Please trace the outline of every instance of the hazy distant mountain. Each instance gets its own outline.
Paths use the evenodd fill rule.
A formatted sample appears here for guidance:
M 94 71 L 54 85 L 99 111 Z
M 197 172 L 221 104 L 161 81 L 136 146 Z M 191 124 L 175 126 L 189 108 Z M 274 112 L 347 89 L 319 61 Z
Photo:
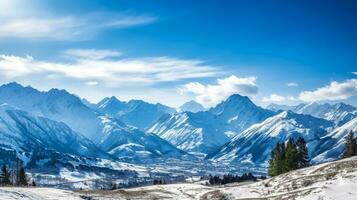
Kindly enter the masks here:
M 307 104 L 300 104 L 296 106 L 289 106 L 273 104 L 269 105 L 267 108 L 277 111 L 278 110 L 290 110 L 297 113 L 302 114 L 308 114 L 319 118 L 323 118 L 327 120 L 331 120 L 335 122 L 338 126 L 343 124 L 347 122 L 356 117 L 357 117 L 357 108 L 356 108 L 351 105 L 350 105 L 343 103 L 330 104 L 326 103 L 322 104 L 315 102 Z
M 333 126 L 332 122 L 322 119 L 313 117 L 309 115 L 296 114 L 290 111 L 284 111 L 267 119 L 260 123 L 253 125 L 235 137 L 216 152 L 206 157 L 217 161 L 231 163 L 235 163 L 253 165 L 261 165 L 265 166 L 270 156 L 271 151 L 278 142 L 285 142 L 291 137 L 297 139 L 298 137 L 302 137 L 307 141 L 310 152 L 313 156 L 318 148 L 319 139 L 327 134 L 326 128 Z
M 179 112 L 185 112 L 187 111 L 195 113 L 198 112 L 203 111 L 206 109 L 203 106 L 195 101 L 192 100 L 192 101 L 187 102 L 180 106 L 178 109 Z
M 157 104 L 153 104 L 140 100 L 130 100 L 129 102 L 125 102 L 119 101 L 115 96 L 110 98 L 106 98 L 99 102 L 97 106 L 98 107 L 98 111 L 102 113 L 107 114 L 112 117 L 119 119 L 125 123 L 132 126 L 136 127 L 142 130 L 144 130 L 150 127 L 162 116 L 166 114 L 172 114 L 176 112 L 175 109 L 169 107 L 158 103 Z
M 96 104 L 89 101 L 85 98 L 82 98 L 81 100 L 83 104 L 92 109 L 96 109 L 97 107 L 97 105 Z
M 149 130 L 175 145 L 179 148 L 188 151 L 192 151 L 204 153 L 209 153 L 215 150 L 230 140 L 230 138 L 238 134 L 247 127 L 255 123 L 257 123 L 273 115 L 273 111 L 263 109 L 255 105 L 249 99 L 249 98 L 238 95 L 233 95 L 218 105 L 216 107 L 204 112 L 193 113 L 189 112 L 179 113 L 172 116 L 164 116 L 153 126 Z

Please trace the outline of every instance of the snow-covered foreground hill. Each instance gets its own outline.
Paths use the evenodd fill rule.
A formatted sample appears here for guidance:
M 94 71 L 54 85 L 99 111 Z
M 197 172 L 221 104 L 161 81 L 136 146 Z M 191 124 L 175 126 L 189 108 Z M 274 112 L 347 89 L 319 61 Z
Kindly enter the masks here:
M 24 188 L 0 187 L 0 199 L 41 199 L 46 200 L 69 199 L 167 199 L 172 199 L 183 200 L 196 199 L 203 200 L 208 199 L 212 200 L 219 199 L 237 200 L 241 199 L 272 199 L 321 200 L 353 200 L 357 199 L 357 157 L 326 163 L 303 169 L 298 170 L 259 182 L 251 183 L 230 184 L 225 186 L 215 187 L 205 186 L 202 182 L 196 183 L 189 183 L 149 186 L 130 189 L 109 191 L 82 191 L 74 192 L 56 189 L 44 188 Z

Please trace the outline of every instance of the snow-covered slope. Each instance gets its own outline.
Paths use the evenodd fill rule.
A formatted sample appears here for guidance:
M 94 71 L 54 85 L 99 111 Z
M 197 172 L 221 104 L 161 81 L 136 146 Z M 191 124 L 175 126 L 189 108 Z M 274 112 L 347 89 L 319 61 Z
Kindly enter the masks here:
M 306 115 L 297 114 L 290 111 L 284 111 L 272 117 L 271 117 L 260 123 L 253 125 L 235 137 L 216 152 L 207 157 L 219 162 L 236 163 L 243 165 L 260 165 L 265 166 L 270 156 L 271 151 L 278 142 L 283 142 L 291 137 L 297 139 L 298 137 L 302 137 L 307 141 L 310 154 L 314 157 L 320 138 L 327 134 L 326 129 L 334 124 L 326 120 Z
M 150 129 L 148 131 L 156 134 L 162 138 L 170 142 L 180 149 L 187 151 L 194 152 L 208 153 L 215 150 L 225 143 L 229 141 L 229 137 L 223 132 L 219 131 L 214 127 L 220 123 L 216 119 L 215 115 L 208 112 L 199 112 L 197 113 L 185 112 L 172 115 L 168 115 L 164 116 Z
M 6 104 L 0 104 L 0 147 L 19 151 L 31 153 L 37 149 L 42 149 L 53 150 L 64 153 L 67 153 L 80 156 L 99 157 L 109 158 L 110 157 L 98 148 L 90 141 L 84 137 L 70 129 L 66 124 L 41 117 L 37 117 L 23 111 L 15 109 Z
M 338 158 L 342 153 L 345 146 L 345 138 L 351 130 L 352 131 L 354 132 L 356 137 L 357 127 L 357 117 L 352 120 L 351 120 L 340 127 L 338 127 L 331 132 L 327 135 L 322 138 L 321 139 L 321 144 L 318 153 L 320 154 L 314 158 L 313 162 L 317 163 L 321 162 L 334 160 Z
M 250 101 L 248 97 L 244 97 L 237 94 L 231 96 L 225 101 L 208 111 L 195 113 L 187 112 L 180 113 L 170 116 L 164 116 L 153 126 L 148 130 L 171 142 L 179 148 L 187 151 L 191 151 L 203 153 L 211 153 L 227 142 L 233 137 L 238 134 L 244 129 L 255 123 L 257 123 L 273 115 L 273 111 L 263 109 L 255 105 Z
M 205 109 L 202 105 L 193 100 L 192 100 L 188 102 L 187 102 L 182 105 L 177 109 L 179 113 L 180 112 L 188 112 L 186 111 L 195 113 L 197 112 L 204 111 Z
M 250 126 L 254 124 L 262 121 L 269 117 L 274 116 L 275 112 L 267 110 L 255 105 L 248 97 L 239 95 L 240 94 L 236 94 L 231 96 L 226 100 L 222 102 L 215 107 L 208 111 L 214 114 L 222 121 L 228 124 L 234 131 L 239 133 L 244 130 Z
M 328 120 L 334 121 L 337 126 L 343 125 L 345 123 L 356 117 L 357 117 L 357 108 L 354 107 L 350 105 L 343 103 L 330 104 L 326 103 L 322 104 L 315 102 L 311 102 L 313 103 L 305 104 L 300 104 L 296 106 L 288 106 L 282 105 L 272 104 L 268 106 L 269 109 L 277 111 L 278 110 L 290 110 L 296 113 L 302 114 L 306 114 L 321 118 Z
M 202 182 L 160 185 L 154 185 L 127 189 L 111 190 L 80 190 L 75 192 L 51 188 L 25 187 L 0 187 L 0 199 L 23 199 L 27 200 L 32 199 L 54 200 L 61 199 L 96 199 L 100 200 L 119 199 L 125 199 L 140 200 L 145 199 L 152 200 L 156 199 L 189 200 L 220 200 L 224 199 L 235 200 L 245 200 L 250 199 L 263 200 L 288 200 L 292 199 L 301 200 L 353 200 L 357 199 L 357 157 L 350 158 L 323 164 L 286 173 L 266 180 L 255 182 L 235 183 L 217 187 L 207 186 Z
M 154 134 L 149 133 L 145 133 L 134 127 L 128 126 L 118 120 L 112 119 L 106 116 L 102 116 L 101 119 L 104 127 L 101 140 L 99 144 L 99 147 L 110 154 L 111 154 L 118 158 L 133 161 L 140 161 L 143 159 L 152 159 L 160 157 L 180 158 L 182 156 L 186 154 L 186 153 L 176 148 L 176 147 Z
M 91 140 L 96 141 L 101 136 L 97 134 L 102 131 L 101 122 L 96 113 L 91 109 L 83 104 L 81 100 L 76 96 L 71 94 L 64 90 L 52 89 L 47 92 L 42 92 L 30 87 L 24 87 L 16 83 L 11 83 L 0 86 L 0 102 L 4 102 L 28 112 L 34 115 L 45 117 L 57 121 L 63 122 L 70 126 L 74 130 L 79 132 Z
M 144 130 L 150 127 L 162 116 L 166 114 L 172 114 L 176 112 L 175 109 L 169 107 L 158 103 L 157 104 L 153 104 L 140 100 L 131 100 L 128 102 L 124 102 L 120 101 L 115 97 L 111 97 L 109 98 L 105 98 L 98 103 L 98 111 L 102 113 L 118 119 L 127 124 L 138 128 Z

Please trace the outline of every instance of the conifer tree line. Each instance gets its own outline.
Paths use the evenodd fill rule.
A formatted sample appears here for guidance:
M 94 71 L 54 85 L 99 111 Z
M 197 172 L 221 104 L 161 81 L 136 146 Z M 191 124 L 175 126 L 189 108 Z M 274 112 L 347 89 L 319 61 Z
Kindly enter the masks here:
M 253 181 L 257 181 L 258 178 L 251 173 L 245 173 L 240 176 L 231 174 L 226 174 L 221 177 L 216 175 L 216 176 L 209 175 L 208 183 L 211 185 L 222 185 L 230 183 L 238 182 Z M 261 176 L 260 179 L 264 179 L 267 177 Z
M 3 165 L 1 169 L 0 178 L 0 185 L 8 185 L 27 186 L 28 184 L 28 178 L 27 178 L 25 169 L 22 165 L 20 160 L 17 157 L 15 165 L 12 169 L 8 165 L 4 164 Z M 33 184 L 34 185 L 35 185 L 34 181 Z
M 310 161 L 308 151 L 305 140 L 300 137 L 295 141 L 291 138 L 285 143 L 277 143 L 275 148 L 271 151 L 271 158 L 269 161 L 268 174 L 271 176 L 276 176 L 280 174 L 288 172 L 292 170 L 308 167 L 310 165 Z
M 271 158 L 269 161 L 268 174 L 271 176 L 276 176 L 283 173 L 289 172 L 289 171 L 306 167 L 310 166 L 310 161 L 308 151 L 305 140 L 300 137 L 296 142 L 291 138 L 285 143 L 277 143 L 275 148 L 271 151 Z M 340 158 L 346 158 L 351 157 L 357 155 L 357 140 L 352 130 L 351 130 L 345 138 L 345 147 Z

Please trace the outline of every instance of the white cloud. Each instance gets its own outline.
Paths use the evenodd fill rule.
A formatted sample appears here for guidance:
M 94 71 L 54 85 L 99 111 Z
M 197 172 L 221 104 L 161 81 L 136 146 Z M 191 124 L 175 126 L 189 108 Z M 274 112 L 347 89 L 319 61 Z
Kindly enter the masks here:
M 103 26 L 110 27 L 116 27 L 116 28 L 133 26 L 138 25 L 149 24 L 154 22 L 158 19 L 156 17 L 150 16 L 124 16 L 124 17 L 103 23 Z
M 87 85 L 92 86 L 98 85 L 98 82 L 96 81 L 89 81 L 88 80 Z
M 287 97 L 276 94 L 272 94 L 268 97 L 263 97 L 262 101 L 265 102 L 282 102 L 289 101 L 293 101 L 297 100 L 294 98 L 296 97 L 290 96 Z
M 281 102 L 286 100 L 286 98 L 282 96 L 276 94 L 272 94 L 268 97 L 265 97 L 261 100 L 264 102 Z
M 126 28 L 136 26 L 149 24 L 155 22 L 158 18 L 151 16 L 117 13 L 102 13 L 90 14 L 83 16 L 50 16 L 46 15 L 40 16 L 36 16 L 32 13 L 23 13 L 19 15 L 14 15 L 10 13 L 0 15 L 0 38 L 15 38 L 39 40 L 86 40 L 92 38 L 101 31 L 110 28 Z
M 192 82 L 181 86 L 178 90 L 179 93 L 193 93 L 196 97 L 196 101 L 207 107 L 215 105 L 228 97 L 233 94 L 238 94 L 250 96 L 254 96 L 258 91 L 258 87 L 256 83 L 256 77 L 248 77 L 242 78 L 232 75 L 228 77 L 223 79 L 217 79 L 217 84 L 213 85 L 206 85 L 196 82 Z
M 110 57 L 116 57 L 122 55 L 122 53 L 118 51 L 111 50 L 107 50 L 89 49 L 71 49 L 64 51 L 64 55 L 65 54 L 71 57 L 81 58 L 88 59 L 98 60 Z
M 350 79 L 343 82 L 338 82 L 334 81 L 330 83 L 331 84 L 317 89 L 313 91 L 304 91 L 300 93 L 299 98 L 300 99 L 304 101 L 310 102 L 317 101 L 329 100 L 333 101 L 338 100 L 344 100 L 357 95 L 357 79 Z
M 288 85 L 286 86 L 291 87 L 297 87 L 299 85 L 297 83 L 291 82 L 286 84 Z
M 357 72 L 352 72 L 352 74 L 357 75 Z
M 197 60 L 187 60 L 168 57 L 121 58 L 101 59 L 102 58 L 115 53 L 109 51 L 104 53 L 102 51 L 93 50 L 89 51 L 82 50 L 74 54 L 77 56 L 71 57 L 70 62 L 53 62 L 37 60 L 29 56 L 21 57 L 10 55 L 0 55 L 0 75 L 9 79 L 20 77 L 30 77 L 41 75 L 41 77 L 54 79 L 67 78 L 76 80 L 93 81 L 98 81 L 102 82 L 108 86 L 115 87 L 120 85 L 131 84 L 135 83 L 144 85 L 162 82 L 172 82 L 192 78 L 211 77 L 221 73 L 219 70 L 212 66 L 208 65 L 203 61 Z M 88 58 L 82 55 L 93 55 L 98 59 Z M 65 54 L 68 56 L 71 54 Z

